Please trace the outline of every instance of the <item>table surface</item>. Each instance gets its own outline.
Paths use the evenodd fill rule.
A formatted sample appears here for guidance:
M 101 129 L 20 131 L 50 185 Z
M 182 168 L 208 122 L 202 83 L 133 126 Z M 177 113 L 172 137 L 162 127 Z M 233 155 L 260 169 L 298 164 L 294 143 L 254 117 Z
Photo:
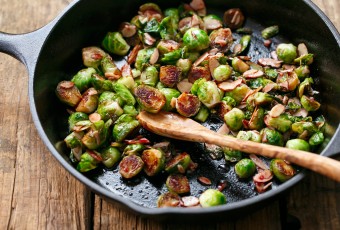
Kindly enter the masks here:
M 117 205 L 107 202 L 93 193 L 61 167 L 44 145 L 39 137 L 34 125 L 30 114 L 28 98 L 28 77 L 26 69 L 20 62 L 9 56 L 1 53 L 0 58 L 0 172 L 0 229 L 148 229 L 279 229 L 283 226 L 296 225 L 299 221 L 303 229 L 340 229 L 340 184 L 312 173 L 299 184 L 293 188 L 283 197 L 273 202 L 267 206 L 247 216 L 241 216 L 235 220 L 204 225 L 192 223 L 188 224 L 160 223 L 150 219 L 145 219 L 120 209 Z M 12 1 L 0 0 L 0 30 L 9 33 L 23 33 L 32 31 L 43 26 L 54 18 L 69 4 L 71 0 L 48 1 L 40 0 L 16 0 Z M 340 29 L 340 0 L 313 0 L 326 14 L 338 29 Z

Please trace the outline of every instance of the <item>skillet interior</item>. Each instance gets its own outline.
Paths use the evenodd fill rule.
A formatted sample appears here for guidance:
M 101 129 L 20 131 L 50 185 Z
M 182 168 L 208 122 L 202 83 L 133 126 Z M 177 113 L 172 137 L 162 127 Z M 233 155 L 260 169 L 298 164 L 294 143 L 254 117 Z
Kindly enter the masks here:
M 140 0 L 123 1 L 101 0 L 84 0 L 77 3 L 61 18 L 47 38 L 40 53 L 33 78 L 33 95 L 37 113 L 42 127 L 50 143 L 55 147 L 67 134 L 67 114 L 64 107 L 57 99 L 54 93 L 54 89 L 59 81 L 71 78 L 76 72 L 82 68 L 81 55 L 81 49 L 86 46 L 99 45 L 107 31 L 116 31 L 120 22 L 130 20 L 142 3 Z M 209 11 L 221 15 L 224 10 L 235 7 L 240 7 L 248 19 L 246 25 L 258 31 L 267 26 L 278 24 L 280 28 L 280 35 L 274 41 L 274 45 L 281 41 L 290 41 L 296 44 L 302 42 L 306 43 L 311 53 L 315 53 L 313 76 L 318 78 L 318 84 L 323 111 L 328 122 L 329 128 L 328 139 L 332 136 L 339 122 L 340 112 L 339 106 L 334 98 L 340 98 L 340 77 L 336 73 L 340 73 L 340 64 L 337 55 L 339 51 L 339 45 L 327 26 L 305 2 L 292 0 L 285 1 L 273 0 L 263 0 L 259 1 L 249 0 L 237 1 L 227 0 L 221 1 L 213 0 L 205 2 Z M 228 188 L 225 190 L 229 203 L 226 207 L 218 207 L 215 211 L 230 211 L 239 204 L 239 208 L 260 202 L 262 197 L 266 199 L 282 191 L 301 180 L 302 176 L 298 176 L 283 185 L 275 184 L 272 190 L 263 195 L 253 198 L 255 195 L 252 183 L 245 181 L 238 181 L 235 176 L 232 167 L 224 165 L 224 160 L 212 161 L 202 150 L 201 145 L 190 143 L 178 143 L 179 147 L 190 152 L 195 162 L 199 163 L 201 169 L 190 176 L 193 195 L 197 195 L 208 187 L 200 185 L 197 181 L 197 176 L 203 175 L 213 179 L 212 187 L 216 187 L 219 180 L 223 179 L 228 181 Z M 94 172 L 84 175 L 93 182 L 141 206 L 154 207 L 158 195 L 166 190 L 164 184 L 160 178 L 147 179 L 143 176 L 127 182 L 122 180 L 116 170 L 112 171 L 99 169 Z M 256 59 L 268 53 L 261 40 L 253 39 L 249 54 Z M 177 7 L 181 1 L 168 1 L 155 1 L 164 9 L 170 6 Z M 68 151 L 62 148 L 50 149 L 53 154 L 59 154 L 68 162 Z M 91 187 L 91 183 L 78 173 L 77 177 Z M 117 201 L 117 196 L 106 192 L 104 195 Z M 150 213 L 155 214 L 165 212 L 153 209 Z M 205 209 L 196 213 L 213 213 Z M 236 202 L 250 197 L 246 203 Z M 146 209 L 134 210 L 143 213 Z M 180 213 L 184 211 L 177 210 L 171 213 Z M 92 186 L 94 190 L 98 188 Z

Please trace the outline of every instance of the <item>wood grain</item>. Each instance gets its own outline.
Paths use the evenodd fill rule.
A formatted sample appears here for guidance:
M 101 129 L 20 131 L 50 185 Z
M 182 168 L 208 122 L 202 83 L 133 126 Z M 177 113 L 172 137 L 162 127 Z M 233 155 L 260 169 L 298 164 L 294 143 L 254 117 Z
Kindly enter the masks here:
M 286 206 L 288 213 L 295 216 L 300 220 L 303 229 L 340 229 L 340 188 L 338 184 L 315 174 L 311 174 L 300 184 L 291 190 L 284 200 L 276 201 L 251 215 L 232 221 L 222 221 L 204 226 L 196 224 L 184 225 L 159 223 L 149 219 L 145 219 L 120 209 L 117 205 L 109 203 L 94 195 L 79 182 L 67 173 L 50 154 L 41 141 L 32 122 L 28 102 L 28 80 L 27 73 L 23 65 L 16 60 L 4 54 L 0 54 L 0 198 L 0 229 L 146 229 L 244 229 L 280 229 L 282 217 L 282 206 Z M 22 33 L 32 31 L 44 25 L 54 18 L 71 0 L 48 1 L 38 0 L 31 1 L 25 0 L 16 0 L 12 1 L 0 0 L 0 30 L 10 33 Z M 340 2 L 336 0 L 313 0 L 325 12 L 339 29 L 340 25 Z

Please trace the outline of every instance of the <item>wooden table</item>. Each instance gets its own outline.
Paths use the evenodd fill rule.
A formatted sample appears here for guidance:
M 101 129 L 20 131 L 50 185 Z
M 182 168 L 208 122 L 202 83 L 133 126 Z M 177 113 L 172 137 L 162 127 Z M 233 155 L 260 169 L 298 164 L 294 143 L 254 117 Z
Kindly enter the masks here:
M 225 229 L 229 228 L 238 229 L 279 229 L 286 224 L 293 223 L 292 216 L 298 218 L 303 229 L 340 229 L 340 185 L 323 177 L 311 174 L 295 187 L 283 198 L 252 214 L 233 221 L 215 223 L 205 226 L 192 224 L 188 225 L 158 223 L 148 219 L 144 219 L 122 210 L 114 204 L 108 203 L 92 193 L 60 166 L 46 148 L 40 139 L 31 118 L 28 99 L 28 77 L 25 67 L 18 61 L 4 54 L 0 54 L 0 179 L 0 229 L 125 229 Z M 41 27 L 54 18 L 71 0 L 54 1 L 34 0 L 16 0 L 12 1 L 0 0 L 0 30 L 9 33 L 26 33 Z M 313 0 L 329 17 L 336 27 L 340 30 L 340 0 Z

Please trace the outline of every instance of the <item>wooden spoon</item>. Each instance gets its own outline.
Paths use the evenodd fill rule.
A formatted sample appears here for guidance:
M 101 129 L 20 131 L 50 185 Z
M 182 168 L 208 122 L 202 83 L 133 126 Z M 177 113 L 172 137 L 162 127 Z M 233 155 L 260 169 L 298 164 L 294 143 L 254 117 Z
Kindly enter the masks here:
M 224 147 L 229 147 L 233 149 L 248 153 L 251 153 L 271 158 L 276 158 L 283 159 L 328 177 L 340 183 L 340 162 L 337 161 L 330 158 L 304 151 L 285 148 L 276 146 L 237 139 L 229 136 L 219 134 L 211 130 L 192 120 L 173 113 L 163 112 L 155 114 L 148 113 L 143 111 L 137 117 L 142 126 L 146 129 L 154 133 L 159 135 L 181 140 L 213 144 Z

